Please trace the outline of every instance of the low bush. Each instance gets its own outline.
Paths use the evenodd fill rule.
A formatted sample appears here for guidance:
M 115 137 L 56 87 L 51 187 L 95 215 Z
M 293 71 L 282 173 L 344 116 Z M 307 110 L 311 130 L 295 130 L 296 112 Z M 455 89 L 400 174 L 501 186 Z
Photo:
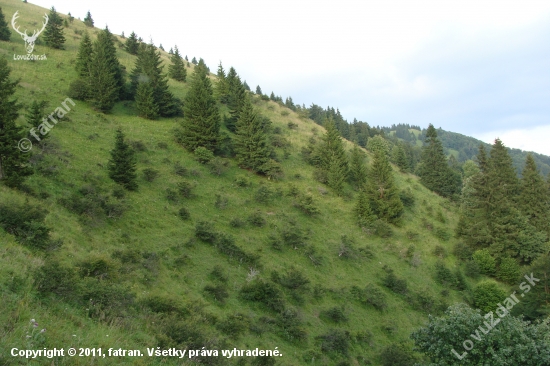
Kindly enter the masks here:
M 326 333 L 315 338 L 320 344 L 321 351 L 327 353 L 335 353 L 340 354 L 344 356 L 348 356 L 350 345 L 350 335 L 348 331 L 344 331 L 339 329 L 331 329 Z
M 401 343 L 400 344 L 392 343 L 383 349 L 380 355 L 380 361 L 382 366 L 409 366 L 415 364 L 417 358 L 414 354 L 411 348 Z
M 78 283 L 78 279 L 75 269 L 73 268 L 61 265 L 59 262 L 51 260 L 47 260 L 44 265 L 38 268 L 34 274 L 34 279 L 37 290 L 40 296 L 45 297 L 51 294 L 57 295 L 59 297 L 68 300 L 76 296 L 75 290 Z
M 507 283 L 512 284 L 516 283 L 521 276 L 521 269 L 518 263 L 514 258 L 506 257 L 501 259 L 498 269 L 497 273 L 497 277 L 503 281 Z
M 383 281 L 383 285 L 388 288 L 394 292 L 402 295 L 407 293 L 408 289 L 407 283 L 405 279 L 400 279 L 395 275 L 391 269 L 386 269 L 387 273 L 387 274 Z
M 236 340 L 240 336 L 246 332 L 250 325 L 250 319 L 245 315 L 241 313 L 234 314 L 230 314 L 223 320 L 216 325 L 217 329 Z
M 310 194 L 301 194 L 300 196 L 299 194 L 294 204 L 294 206 L 301 210 L 305 215 L 312 216 L 317 215 L 320 213 L 320 209 L 318 208 L 317 204 L 314 200 L 313 196 Z
M 407 189 L 400 191 L 399 195 L 400 199 L 404 206 L 410 208 L 414 206 L 415 202 L 415 196 L 409 186 Z
M 256 210 L 247 219 L 250 224 L 257 227 L 262 227 L 266 225 L 266 220 L 263 214 L 258 210 Z
M 201 146 L 202 147 L 199 147 L 194 150 L 194 154 L 197 161 L 202 164 L 205 164 L 209 162 L 213 159 L 214 159 L 214 155 L 212 151 L 206 148 Z
M 477 284 L 473 291 L 473 295 L 474 303 L 475 307 L 480 309 L 484 313 L 497 310 L 497 304 L 502 301 L 506 298 L 506 292 L 500 288 L 498 284 L 494 281 L 488 280 L 490 281 L 484 281 Z
M 267 203 L 272 199 L 274 194 L 272 190 L 268 187 L 265 185 L 261 185 L 258 189 L 255 194 L 254 198 L 256 202 L 263 203 L 263 204 Z
M 302 342 L 307 340 L 307 331 L 303 326 L 303 322 L 298 312 L 294 308 L 289 308 L 279 313 L 275 321 L 278 328 L 278 334 L 284 339 L 290 342 Z
M 217 238 L 217 234 L 215 230 L 212 222 L 206 221 L 200 221 L 196 224 L 195 231 L 195 236 L 199 239 L 206 242 L 213 244 Z
M 381 289 L 374 285 L 368 284 L 363 290 L 357 286 L 352 286 L 350 292 L 354 299 L 355 299 L 364 305 L 368 305 L 372 306 L 376 309 L 382 311 L 387 308 L 387 302 L 385 293 Z
M 242 187 L 247 187 L 251 186 L 251 182 L 249 178 L 248 177 L 243 175 L 240 175 L 235 178 L 235 182 L 237 186 Z
M 245 226 L 246 224 L 247 223 L 243 220 L 239 218 L 234 218 L 230 221 L 229 225 L 234 228 L 240 228 Z
M 487 249 L 481 249 L 483 250 L 478 250 L 473 253 L 472 258 L 477 264 L 479 268 L 481 273 L 491 276 L 495 274 L 496 270 L 496 262 L 494 258 Z
M 188 209 L 184 207 L 181 207 L 178 212 L 178 216 L 183 220 L 189 220 L 190 218 L 190 213 Z
M 276 312 L 280 312 L 284 310 L 285 306 L 282 292 L 272 283 L 261 280 L 254 280 L 244 285 L 240 291 L 240 297 L 244 300 L 262 303 L 268 309 Z
M 328 309 L 320 312 L 320 317 L 334 323 L 339 323 L 346 322 L 348 321 L 348 317 L 346 316 L 344 311 L 342 307 L 335 307 Z
M 30 248 L 43 250 L 50 249 L 60 244 L 51 240 L 50 233 L 50 228 L 45 225 L 44 220 L 48 212 L 40 207 L 30 205 L 28 203 L 20 206 L 13 204 L 2 204 L 0 206 L 0 226 L 7 232 L 15 236 L 17 242 Z
M 230 166 L 230 161 L 227 159 L 219 157 L 214 157 L 213 159 L 209 161 L 208 166 L 210 173 L 219 176 L 223 175 L 229 168 Z
M 224 304 L 229 295 L 226 284 L 218 283 L 218 284 L 212 285 L 206 285 L 203 289 L 206 294 L 210 296 L 216 301 L 220 303 Z

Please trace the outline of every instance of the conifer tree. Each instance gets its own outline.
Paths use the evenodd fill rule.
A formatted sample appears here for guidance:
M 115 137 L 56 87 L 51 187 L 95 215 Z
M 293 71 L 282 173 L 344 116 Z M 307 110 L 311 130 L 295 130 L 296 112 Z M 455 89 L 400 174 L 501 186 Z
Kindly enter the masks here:
M 250 87 L 249 86 L 246 81 L 246 79 L 243 83 L 243 86 L 246 91 L 251 91 Z
M 162 45 L 163 44 L 159 44 L 159 49 L 163 51 L 165 51 Z
M 93 50 L 92 42 L 89 36 L 88 32 L 85 32 L 81 40 L 76 60 L 75 68 L 80 78 L 84 79 L 88 77 L 90 71 L 89 69 L 92 58 Z
M 441 141 L 438 139 L 436 129 L 430 124 L 427 130 L 425 144 L 422 150 L 422 156 L 418 168 L 418 173 L 421 183 L 429 189 L 439 194 L 444 197 L 452 197 L 460 192 L 460 182 L 458 182 L 454 173 L 448 165 Z
M 395 154 L 394 159 L 395 163 L 399 168 L 401 172 L 409 172 L 409 163 L 407 158 L 403 147 L 400 143 L 395 146 Z
M 0 41 L 4 41 L 8 42 L 10 41 L 11 33 L 7 22 L 6 22 L 1 6 L 0 9 Z
M 194 151 L 199 147 L 204 147 L 212 151 L 216 150 L 220 136 L 220 114 L 214 97 L 211 83 L 204 69 L 196 67 L 193 72 L 190 83 L 190 89 L 187 94 L 184 101 L 184 114 L 182 126 L 183 130 L 181 137 L 181 142 L 188 151 Z
M 48 16 L 49 18 L 48 22 L 44 31 L 44 40 L 47 46 L 56 49 L 64 49 L 65 38 L 63 32 L 62 19 L 56 11 L 54 7 L 52 7 Z
M 136 108 L 138 112 L 138 115 L 147 119 L 156 119 L 158 116 L 158 107 L 154 99 L 154 91 L 150 83 L 146 81 L 139 83 L 136 94 L 135 103 L 136 101 Z
M 355 143 L 351 152 L 350 165 L 350 177 L 352 182 L 355 186 L 359 188 L 363 187 L 366 182 L 367 176 L 367 168 L 364 162 L 365 158 L 364 154 L 358 146 Z
M 25 133 L 16 125 L 16 120 L 18 116 L 18 111 L 21 107 L 14 95 L 19 81 L 11 81 L 9 77 L 11 71 L 5 58 L 0 57 L 0 180 L 6 185 L 10 187 L 20 187 L 27 176 L 33 174 L 33 171 L 29 165 L 27 155 L 21 151 L 18 145 L 19 141 L 25 137 Z
M 195 57 L 193 57 L 191 63 L 193 63 L 195 65 L 199 64 L 198 63 Z
M 83 21 L 84 21 L 84 24 L 89 27 L 94 27 L 94 22 L 91 15 L 90 11 L 88 11 L 86 16 Z
M 96 41 L 99 47 L 101 47 L 105 56 L 106 61 L 105 61 L 110 71 L 113 75 L 115 81 L 116 87 L 116 92 L 115 100 L 123 99 L 125 92 L 125 80 L 123 70 L 121 65 L 116 54 L 116 49 L 114 41 L 114 37 L 106 25 L 106 28 L 99 33 Z
M 272 91 L 270 95 L 270 100 L 272 101 L 276 101 L 276 97 L 273 91 Z
M 550 235 L 550 211 L 548 205 L 548 188 L 544 179 L 538 171 L 536 164 L 532 155 L 528 153 L 526 160 L 521 179 L 520 194 L 518 202 L 521 212 L 526 216 L 530 224 L 535 227 L 538 231 L 544 232 Z
M 108 162 L 109 177 L 114 181 L 128 190 L 136 190 L 138 186 L 136 180 L 137 177 L 136 172 L 136 163 L 133 149 L 124 141 L 124 135 L 120 128 L 116 131 L 115 145 L 111 153 L 111 157 Z
M 100 111 L 105 112 L 110 111 L 118 97 L 119 91 L 117 83 L 115 78 L 115 74 L 112 69 L 108 55 L 106 53 L 106 48 L 100 43 L 99 38 L 93 43 L 93 56 L 89 66 L 88 85 L 87 90 L 92 106 Z
M 396 222 L 403 212 L 404 208 L 402 203 L 399 197 L 399 193 L 395 184 L 392 169 L 385 153 L 379 151 L 374 154 L 372 165 L 368 171 L 368 177 L 365 189 L 373 212 L 381 219 L 391 223 Z
M 226 77 L 226 75 L 222 65 L 221 61 L 219 62 L 217 73 L 217 82 L 215 88 L 215 93 L 216 99 L 225 104 L 228 100 L 228 92 L 229 94 L 228 83 Z
M 332 119 L 331 118 L 325 121 L 324 125 L 326 132 L 316 150 L 315 153 L 318 163 L 318 167 L 327 177 L 327 181 L 331 174 L 334 178 L 339 173 L 344 181 L 348 178 L 349 170 L 347 158 L 342 139 Z
M 370 205 L 368 196 L 364 189 L 361 189 L 358 195 L 358 199 L 353 211 L 354 217 L 357 224 L 361 227 L 367 227 L 374 222 L 378 218 L 374 214 Z
M 137 55 L 139 47 L 139 43 L 136 35 L 133 31 L 127 39 L 126 38 L 125 46 L 125 50 L 129 53 L 133 55 Z
M 170 77 L 178 81 L 184 82 L 186 81 L 187 73 L 184 65 L 183 60 L 180 54 L 177 46 L 175 46 L 175 50 L 172 54 L 171 59 L 171 65 L 169 65 L 169 73 Z
M 237 159 L 241 167 L 251 169 L 257 172 L 261 172 L 265 164 L 269 161 L 270 151 L 268 145 L 267 138 L 262 121 L 254 110 L 250 101 L 249 97 L 246 97 L 238 120 L 236 124 L 236 133 L 234 145 Z
M 40 101 L 34 100 L 30 105 L 27 110 L 25 117 L 27 124 L 31 126 L 38 126 L 42 123 L 45 116 L 44 110 L 48 103 L 42 100 Z M 40 138 L 44 139 L 49 136 L 49 133 Z
M 226 77 L 228 89 L 228 93 L 227 104 L 229 109 L 230 117 L 226 121 L 226 126 L 230 131 L 235 132 L 235 126 L 239 118 L 241 110 L 243 106 L 246 94 L 246 91 L 242 83 L 240 78 L 233 67 L 231 67 Z
M 153 89 L 153 94 L 155 102 L 157 106 L 159 115 L 165 117 L 176 115 L 180 113 L 180 108 L 175 98 L 168 88 L 168 83 L 166 75 L 162 73 L 163 69 L 162 62 L 160 58 L 160 54 L 151 43 L 147 45 L 143 44 L 139 50 L 134 70 L 132 72 L 131 77 L 132 95 L 136 96 L 138 84 L 142 81 L 147 81 Z
M 257 84 L 256 90 L 256 94 L 261 96 L 263 94 L 262 91 L 261 87 L 258 85 Z

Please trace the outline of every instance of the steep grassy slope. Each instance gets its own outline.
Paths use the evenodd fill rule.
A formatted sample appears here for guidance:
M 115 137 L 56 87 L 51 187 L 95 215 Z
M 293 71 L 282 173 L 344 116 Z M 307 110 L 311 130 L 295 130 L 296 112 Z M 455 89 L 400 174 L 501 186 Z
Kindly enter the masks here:
M 32 159 L 37 173 L 29 179 L 24 192 L 0 186 L 0 202 L 16 206 L 28 204 L 48 210 L 45 222 L 52 230 L 52 237 L 64 241 L 60 248 L 45 252 L 30 250 L 0 228 L 0 364 L 27 364 L 24 360 L 9 357 L 10 348 L 71 347 L 140 349 L 188 345 L 210 348 L 279 349 L 283 356 L 276 359 L 277 365 L 323 364 L 330 365 L 345 361 L 351 364 L 379 364 L 379 354 L 385 346 L 407 340 L 411 331 L 424 324 L 429 314 L 463 298 L 463 294 L 443 287 L 434 280 L 434 263 L 443 261 L 451 268 L 455 265 L 454 256 L 433 255 L 437 245 L 449 254 L 456 239 L 439 240 L 433 233 L 451 233 L 457 219 L 456 206 L 424 189 L 415 176 L 394 171 L 398 187 L 413 191 L 416 204 L 408 208 L 399 227 L 392 227 L 393 236 L 382 238 L 359 229 L 351 218 L 355 194 L 349 186 L 344 197 L 338 197 L 312 178 L 313 169 L 302 160 L 300 152 L 311 136 L 321 137 L 324 130 L 309 119 L 302 119 L 286 108 L 254 96 L 255 106 L 291 144 L 285 157 L 282 149 L 277 149 L 286 175 L 281 181 L 271 181 L 238 168 L 233 160 L 222 175 L 214 174 L 175 142 L 174 133 L 179 121 L 170 118 L 152 121 L 136 117 L 131 102 L 119 102 L 110 115 L 99 114 L 80 101 L 50 133 L 47 149 L 35 146 Z M 47 53 L 48 61 L 29 62 L 13 61 L 12 53 L 24 54 L 23 41 L 14 34 L 10 43 L 0 42 L 0 56 L 8 57 L 13 77 L 22 79 L 16 95 L 27 105 L 34 99 L 46 99 L 52 111 L 66 99 L 69 83 L 77 77 L 73 65 L 84 24 L 76 19 L 66 31 L 66 49 L 59 52 L 37 44 L 35 54 Z M 116 185 L 107 176 L 106 165 L 119 127 L 138 150 L 139 190 L 116 199 Z M 40 267 L 53 259 L 76 272 L 73 292 L 52 297 L 38 294 L 36 274 Z M 112 218 L 97 212 L 74 213 L 70 202 L 90 191 L 90 205 L 105 197 L 127 209 L 120 217 Z M 247 256 L 195 239 L 195 227 L 201 220 L 210 223 L 216 232 L 232 236 Z M 286 311 L 275 310 L 240 296 L 241 290 L 257 283 L 271 284 Z M 17 9 L 22 14 L 21 21 L 39 18 L 46 10 L 14 0 L 2 0 L 0 4 L 8 20 Z M 387 306 L 381 311 L 354 298 L 352 286 L 364 289 L 370 283 L 386 297 Z M 295 207 L 295 192 L 312 194 L 321 214 L 310 217 Z M 387 275 L 384 265 L 409 284 L 407 294 L 396 294 L 381 284 Z M 121 357 L 116 364 L 182 364 L 174 358 Z M 281 285 L 295 270 L 310 282 L 302 292 Z M 167 199 L 183 180 L 194 185 L 191 198 Z M 71 358 L 55 358 L 58 365 L 92 365 L 91 357 Z M 207 285 L 228 291 L 228 299 L 222 304 L 204 289 Z M 26 339 L 30 319 L 35 319 L 46 332 Z M 118 57 L 129 72 L 132 68 L 135 58 L 119 48 Z M 284 235 L 301 234 L 295 245 L 272 245 Z M 174 95 L 184 98 L 188 84 L 169 81 Z M 349 349 L 319 337 L 327 334 L 340 335 Z M 146 168 L 156 169 L 160 175 L 150 183 L 140 174 Z M 250 223 L 249 217 L 255 214 L 266 222 L 260 228 Z M 177 213 L 184 206 L 190 213 L 190 220 L 182 220 Z M 113 359 L 96 358 L 93 365 L 114 364 Z M 229 359 L 228 364 L 249 364 L 253 359 Z M 352 253 L 349 258 L 341 252 L 343 242 Z M 416 248 L 413 259 L 406 253 L 411 244 Z M 258 192 L 268 196 L 266 202 L 258 202 Z M 244 223 L 240 228 L 230 223 L 237 218 Z M 36 364 L 51 364 L 44 357 Z M 341 310 L 347 320 L 338 322 Z M 82 300 L 86 294 L 92 294 L 89 301 Z M 298 127 L 288 128 L 289 121 Z

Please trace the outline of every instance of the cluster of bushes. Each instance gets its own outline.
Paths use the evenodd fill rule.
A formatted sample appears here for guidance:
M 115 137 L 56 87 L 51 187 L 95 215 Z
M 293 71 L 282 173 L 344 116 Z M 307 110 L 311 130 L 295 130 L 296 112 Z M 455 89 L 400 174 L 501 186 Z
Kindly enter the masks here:
M 0 226 L 7 232 L 15 236 L 17 242 L 30 248 L 44 250 L 58 248 L 63 242 L 59 240 L 55 241 L 50 238 L 50 228 L 45 225 L 44 220 L 47 214 L 47 211 L 39 207 L 26 203 L 20 206 L 15 204 L 6 204 L 2 203 L 0 206 Z
M 364 305 L 368 305 L 372 306 L 376 309 L 382 311 L 387 308 L 387 303 L 386 296 L 382 290 L 376 286 L 369 283 L 365 288 L 360 288 L 357 286 L 353 286 L 350 290 L 352 297 L 359 302 Z
M 386 272 L 386 276 L 383 280 L 383 285 L 388 288 L 394 292 L 398 294 L 405 295 L 408 291 L 408 286 L 406 280 L 398 278 L 394 273 L 393 270 L 385 265 L 383 268 Z
M 459 268 L 454 272 L 447 268 L 443 262 L 437 262 L 435 268 L 435 277 L 436 281 L 444 286 L 452 288 L 456 290 L 466 290 L 468 286 L 464 277 L 464 276 Z

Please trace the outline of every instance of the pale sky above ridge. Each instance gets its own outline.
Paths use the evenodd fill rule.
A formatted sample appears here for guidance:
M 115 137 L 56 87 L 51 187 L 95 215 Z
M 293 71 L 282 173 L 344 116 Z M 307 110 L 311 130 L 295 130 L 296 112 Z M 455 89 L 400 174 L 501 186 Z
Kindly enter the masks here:
M 31 3 L 48 8 L 54 5 L 58 11 L 82 18 L 90 10 L 97 27 L 102 28 L 107 24 L 113 33 L 129 35 L 133 30 L 146 41 L 152 39 L 157 46 L 161 43 L 166 50 L 177 44 L 183 55 L 202 57 L 213 72 L 221 60 L 226 70 L 232 65 L 253 90 L 259 83 L 264 93 L 292 97 L 295 103 L 339 108 L 343 116 L 350 122 L 355 118 L 375 126 L 408 123 L 426 128 L 430 122 L 437 127 L 475 137 L 490 143 L 499 136 L 507 146 L 550 154 L 550 1 L 479 1 L 391 0 L 363 1 L 342 0 L 336 1 L 311 0 L 291 1 L 212 0 L 192 1 L 108 1 L 30 0 Z

